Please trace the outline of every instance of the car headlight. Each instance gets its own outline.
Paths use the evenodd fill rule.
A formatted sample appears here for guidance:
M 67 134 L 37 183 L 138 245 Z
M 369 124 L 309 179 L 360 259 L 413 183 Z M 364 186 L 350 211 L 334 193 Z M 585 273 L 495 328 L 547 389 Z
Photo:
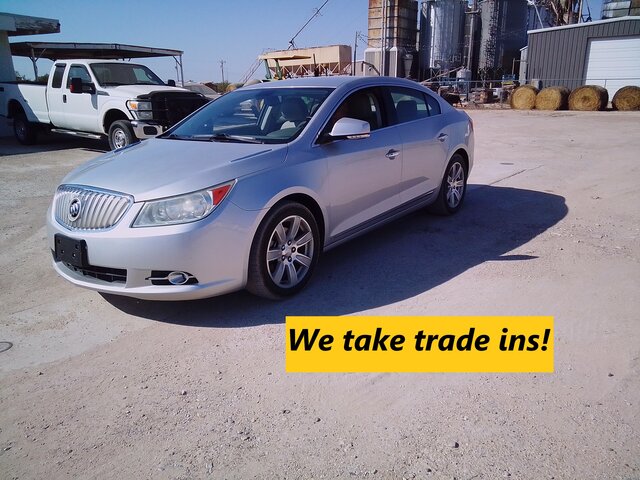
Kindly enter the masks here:
M 153 104 L 149 101 L 128 100 L 127 105 L 128 109 L 139 119 L 144 120 L 148 120 L 153 119 L 152 105 Z
M 207 217 L 224 199 L 235 185 L 235 180 L 203 190 L 169 198 L 146 202 L 133 223 L 132 227 L 144 227 L 190 223 Z

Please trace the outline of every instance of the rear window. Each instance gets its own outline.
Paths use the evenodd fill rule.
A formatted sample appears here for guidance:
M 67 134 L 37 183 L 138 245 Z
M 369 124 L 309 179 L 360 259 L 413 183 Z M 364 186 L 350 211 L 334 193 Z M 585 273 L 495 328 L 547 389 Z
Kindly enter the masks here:
M 66 64 L 56 64 L 54 73 L 52 81 L 52 88 L 61 88 L 64 71 L 66 67 Z
M 396 113 L 396 116 L 399 123 L 409 122 L 415 120 L 428 117 L 430 114 L 424 93 L 419 91 L 408 88 L 396 87 L 391 87 L 390 91 Z
M 437 115 L 441 113 L 441 110 L 440 105 L 436 98 L 432 97 L 432 96 L 427 94 L 426 96 L 427 100 L 428 108 L 430 116 L 432 116 Z

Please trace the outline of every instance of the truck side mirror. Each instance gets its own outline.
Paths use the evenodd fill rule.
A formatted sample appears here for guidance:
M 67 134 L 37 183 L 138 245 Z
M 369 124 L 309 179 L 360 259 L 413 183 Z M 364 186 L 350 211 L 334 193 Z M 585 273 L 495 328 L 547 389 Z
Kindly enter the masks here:
M 96 90 L 94 83 L 83 83 L 82 79 L 78 77 L 71 77 L 70 92 L 76 94 L 86 93 L 95 94 Z
M 175 87 L 176 85 L 176 84 L 175 80 L 171 79 L 167 80 L 167 86 Z

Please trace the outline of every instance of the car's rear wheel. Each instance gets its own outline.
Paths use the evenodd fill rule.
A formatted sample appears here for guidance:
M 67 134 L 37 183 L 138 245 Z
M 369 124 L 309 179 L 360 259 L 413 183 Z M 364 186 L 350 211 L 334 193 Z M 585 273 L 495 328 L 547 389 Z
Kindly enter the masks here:
M 254 239 L 250 256 L 247 289 L 258 296 L 275 299 L 292 295 L 300 291 L 310 279 L 320 254 L 320 246 L 319 230 L 314 216 L 305 206 L 291 201 L 275 207 L 262 222 Z
M 430 212 L 440 215 L 451 215 L 456 213 L 462 207 L 466 192 L 468 168 L 465 160 L 460 154 L 455 153 L 448 164 L 443 178 L 438 196 L 436 200 L 429 208 Z

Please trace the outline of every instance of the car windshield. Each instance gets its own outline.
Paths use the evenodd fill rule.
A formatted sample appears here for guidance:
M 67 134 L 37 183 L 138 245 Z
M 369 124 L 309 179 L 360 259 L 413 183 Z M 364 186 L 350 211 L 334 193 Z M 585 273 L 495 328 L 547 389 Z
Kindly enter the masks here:
M 99 84 L 104 87 L 110 86 L 131 85 L 164 85 L 164 82 L 147 67 L 143 65 L 124 63 L 93 63 L 90 66 Z
M 332 90 L 327 88 L 289 88 L 264 88 L 238 89 L 213 101 L 182 123 L 161 137 L 165 138 L 181 140 L 234 142 L 243 143 L 288 143 L 299 135 Z

